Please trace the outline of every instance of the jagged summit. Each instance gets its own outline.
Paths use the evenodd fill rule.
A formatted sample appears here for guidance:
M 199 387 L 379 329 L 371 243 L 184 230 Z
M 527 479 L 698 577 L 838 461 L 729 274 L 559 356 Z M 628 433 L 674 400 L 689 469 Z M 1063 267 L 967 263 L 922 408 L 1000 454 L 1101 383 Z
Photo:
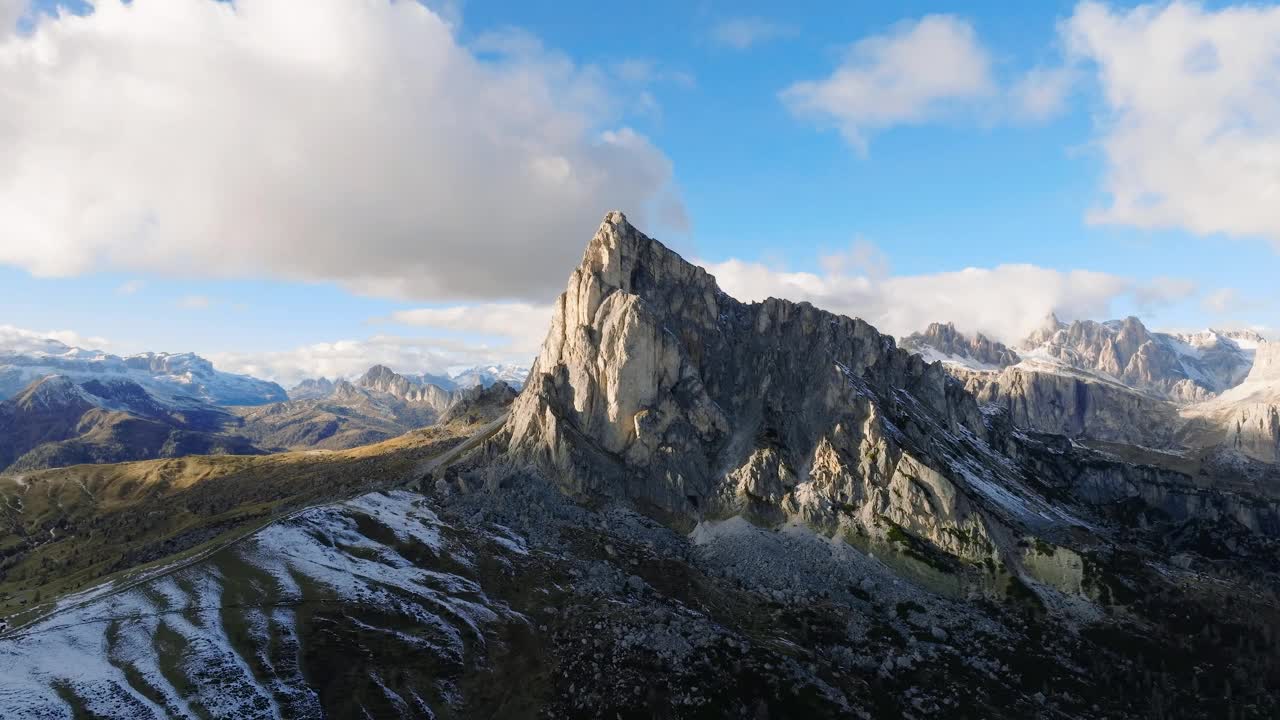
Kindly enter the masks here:
M 863 321 L 782 299 L 746 304 L 721 292 L 712 276 L 632 226 L 621 213 L 608 214 L 558 300 L 542 351 L 500 437 L 491 445 L 516 461 L 535 464 L 572 495 L 625 497 L 679 524 L 745 512 L 776 520 L 795 518 L 826 527 L 848 526 L 877 537 L 899 527 L 954 554 L 978 561 L 998 554 L 993 536 L 1012 526 L 1070 524 L 1067 518 L 1023 487 L 1021 475 L 985 441 L 990 432 L 974 399 L 937 364 L 927 363 Z
M 919 353 L 927 360 L 939 360 L 945 363 L 954 363 L 966 367 L 985 370 L 1001 368 L 1016 364 L 1021 360 L 1018 354 L 1000 342 L 988 338 L 979 332 L 971 337 L 959 331 L 952 322 L 940 323 L 934 322 L 924 332 L 911 334 L 902 340 L 902 347 Z
M 399 374 L 381 364 L 373 366 L 354 384 L 359 387 L 388 394 L 406 402 L 425 404 L 438 413 L 443 412 L 454 400 L 454 394 L 449 390 L 430 383 L 425 383 Z

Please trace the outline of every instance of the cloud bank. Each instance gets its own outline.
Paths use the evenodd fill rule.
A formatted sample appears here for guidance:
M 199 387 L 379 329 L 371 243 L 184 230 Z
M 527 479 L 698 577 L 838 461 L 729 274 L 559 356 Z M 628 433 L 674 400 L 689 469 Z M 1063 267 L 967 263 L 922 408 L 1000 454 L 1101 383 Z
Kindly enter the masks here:
M 736 260 L 704 264 L 727 293 L 745 301 L 758 301 L 771 297 L 810 302 L 827 310 L 864 319 L 881 331 L 900 337 L 923 329 L 931 322 L 953 321 L 964 332 L 979 332 L 1007 343 L 1015 343 L 1040 326 L 1050 311 L 1064 319 L 1113 317 L 1113 306 L 1123 299 L 1145 309 L 1155 309 L 1189 297 L 1197 291 L 1194 283 L 1164 278 L 1145 283 L 1106 273 L 1083 270 L 1059 271 L 1022 263 L 919 275 L 888 275 L 882 268 L 878 271 L 849 265 L 844 256 L 823 259 L 823 273 L 790 272 L 759 263 Z
M 460 45 L 451 25 L 419 2 L 328 0 L 132 0 L 102 0 L 88 16 L 40 17 L 32 34 L 0 34 L 0 155 L 7 165 L 0 177 L 0 261 L 42 276 L 66 276 L 104 269 L 196 276 L 255 276 L 338 283 L 361 293 L 420 299 L 544 299 L 555 292 L 605 210 L 619 207 L 644 220 L 682 222 L 684 210 L 672 187 L 672 162 L 643 136 L 617 122 L 619 104 L 595 68 L 580 67 L 525 35 L 494 35 L 471 47 Z M 15 14 L 12 0 L 0 0 L 0 20 Z

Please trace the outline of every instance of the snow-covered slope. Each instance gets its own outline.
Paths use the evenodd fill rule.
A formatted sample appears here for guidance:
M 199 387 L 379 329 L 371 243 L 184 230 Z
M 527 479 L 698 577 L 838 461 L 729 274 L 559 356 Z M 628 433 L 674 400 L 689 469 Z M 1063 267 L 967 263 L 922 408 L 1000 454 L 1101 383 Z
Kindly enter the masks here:
M 479 386 L 487 388 L 498 382 L 503 382 L 517 390 L 521 389 L 529 373 L 529 367 L 509 364 L 478 366 L 454 371 L 450 373 L 450 378 L 457 387 L 464 388 Z
M 431 708 L 446 709 L 455 693 L 451 680 L 483 654 L 490 626 L 517 619 L 502 602 L 490 599 L 475 580 L 478 553 L 491 559 L 523 553 L 519 539 L 503 535 L 471 536 L 464 546 L 416 494 L 394 492 L 369 494 L 347 502 L 315 508 L 267 528 L 196 563 L 151 571 L 148 578 L 118 588 L 110 584 L 59 602 L 60 611 L 0 641 L 0 716 L 8 718 L 71 717 L 77 709 L 91 716 L 119 718 L 200 718 L 316 717 L 347 704 L 355 717 L 360 709 L 375 716 L 432 716 Z M 351 664 L 346 656 L 360 647 L 366 658 Z M 363 667 L 359 676 L 342 675 L 354 663 Z
M 1252 332 L 1208 330 L 1193 334 L 1173 334 L 1150 331 L 1139 319 L 1132 317 L 1104 322 L 1078 320 L 1068 324 L 1050 316 L 1045 325 L 1022 342 L 1018 353 L 1043 368 L 1062 366 L 1116 381 L 1138 390 L 1155 393 L 1180 404 L 1198 402 L 1218 394 L 1240 383 L 1248 373 L 1253 361 L 1253 352 L 1263 338 Z
M 0 400 L 11 397 L 38 378 L 56 373 L 79 383 L 91 380 L 126 379 L 143 387 L 159 401 L 178 405 L 191 400 L 218 405 L 257 405 L 287 400 L 286 392 L 276 383 L 216 370 L 208 360 L 191 353 L 145 353 L 123 357 L 99 351 L 73 347 L 54 340 L 46 340 L 37 347 L 31 344 L 0 346 Z
M 1020 362 L 1018 354 L 1001 343 L 988 339 L 979 332 L 971 337 L 957 330 L 953 323 L 931 323 L 926 330 L 903 338 L 900 344 L 902 348 L 918 353 L 928 362 L 940 361 L 945 364 L 978 371 L 996 371 Z
M 1078 437 L 1180 450 L 1234 449 L 1254 459 L 1273 462 L 1280 458 L 1280 373 L 1279 346 L 1251 331 L 1211 329 L 1194 333 L 1166 333 L 1150 331 L 1136 318 L 1099 322 L 1085 320 L 1065 323 L 1050 315 L 1043 326 L 1020 343 L 1013 362 L 991 362 L 1004 347 L 977 336 L 972 338 L 936 322 L 927 332 L 910 335 L 902 344 L 929 361 L 939 361 L 987 406 L 1005 409 L 1016 424 L 1033 429 Z

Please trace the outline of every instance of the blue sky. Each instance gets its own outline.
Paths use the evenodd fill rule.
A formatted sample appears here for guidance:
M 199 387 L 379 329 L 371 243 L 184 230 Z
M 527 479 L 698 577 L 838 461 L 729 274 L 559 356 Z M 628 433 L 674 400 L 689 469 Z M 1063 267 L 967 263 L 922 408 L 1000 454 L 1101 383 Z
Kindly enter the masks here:
M 189 212 L 191 194 L 218 195 L 228 187 L 219 156 L 270 154 L 220 128 L 172 129 L 191 122 L 164 114 L 187 99 L 156 74 L 179 50 L 158 41 L 211 21 L 194 0 L 174 0 L 172 15 L 104 12 L 98 27 L 63 33 L 42 0 L 0 49 L 0 82 L 29 80 L 38 43 L 71 57 L 84 36 L 97 36 L 95 82 L 146 89 L 87 99 L 71 62 L 0 102 L 4 114 L 27 118 L 12 133 L 0 128 L 0 151 L 23 152 L 33 169 L 0 190 L 0 210 L 49 199 L 53 212 L 0 228 L 0 324 L 34 331 L 63 330 L 106 341 L 111 350 L 196 350 L 232 367 L 284 377 L 346 367 L 297 356 L 298 347 L 382 337 L 370 357 L 417 363 L 436 341 L 449 361 L 525 358 L 535 331 L 477 333 L 495 307 L 517 302 L 536 319 L 610 203 L 620 203 L 638 225 L 716 270 L 732 292 L 761 296 L 791 289 L 833 309 L 901 325 L 949 319 L 992 334 L 1016 335 L 1032 314 L 1139 314 L 1156 327 L 1275 326 L 1280 219 L 1263 207 L 1275 186 L 1228 187 L 1248 171 L 1280 183 L 1274 77 L 1280 50 L 1237 59 L 1206 27 L 1272 32 L 1280 12 L 1258 5 L 1244 15 L 1228 4 L 1159 6 L 1008 3 L 516 3 L 475 0 L 431 7 L 450 24 L 445 36 L 401 14 L 354 28 L 350 39 L 320 25 L 314 46 L 299 29 L 290 53 L 335 53 L 359 66 L 361 49 L 404 42 L 404 52 L 378 60 L 382 78 L 422 84 L 420 101 L 386 112 L 408 129 L 393 154 L 416 157 L 380 193 L 376 171 L 357 189 L 319 184 L 336 166 L 306 164 L 352 136 L 350 153 L 377 158 L 378 134 L 326 128 L 302 139 L 288 163 L 307 188 L 288 193 L 288 175 L 259 195 Z M 552 146 L 576 174 L 601 178 L 566 195 L 561 213 L 554 192 L 527 209 L 500 153 L 449 135 L 458 120 L 510 106 L 516 118 L 493 131 L 511 134 L 501 147 Z M 1169 72 L 1151 69 L 1176 89 L 1148 88 L 1124 69 L 1154 61 L 1139 49 L 1159 32 L 1257 82 L 1205 98 L 1204 134 L 1162 120 L 1194 98 L 1202 78 L 1178 59 Z M 278 90 L 240 93 L 263 52 L 225 55 L 240 35 L 251 37 L 266 0 L 245 0 L 221 33 L 210 33 L 210 57 L 236 57 L 224 69 L 191 61 L 192 84 L 212 86 L 226 103 L 274 97 Z M 473 214 L 437 219 L 431 192 L 414 193 L 404 180 L 495 191 Z M 438 93 L 417 63 L 433 63 L 432 42 L 450 47 L 442 72 L 473 62 L 481 79 Z M 494 234 L 529 234 L 509 244 L 449 237 L 468 217 L 481 227 L 506 208 L 529 219 L 494 228 Z M 1047 77 L 1066 78 L 1049 112 L 1029 113 L 1017 90 Z M 300 27 L 355 11 L 295 0 L 273 0 Z M 1147 205 L 1100 224 L 1090 214 L 1112 206 L 1116 183 Z M 616 158 L 594 156 L 599 137 L 625 129 L 636 136 Z M 82 128 L 65 117 L 100 113 L 144 134 Z M 430 174 L 441 147 L 487 166 Z M 959 49 L 910 42 L 931 16 Z M 1039 282 L 995 270 L 1022 263 L 1062 282 L 1039 294 Z M 946 66 L 976 54 L 983 65 L 977 78 L 946 77 Z M 829 261 L 856 246 L 875 262 L 831 272 Z M 247 106 L 227 119 L 243 136 L 268 108 Z M 180 166 L 178 180 L 164 158 L 199 152 L 205 142 L 221 151 Z M 832 91 L 806 109 L 791 89 L 805 82 Z M 902 293 L 953 287 L 896 315 Z M 980 298 L 953 274 L 966 268 L 985 269 Z M 64 180 L 81 166 L 64 155 L 93 153 L 82 188 Z M 397 313 L 462 307 L 449 319 L 429 312 L 411 323 L 390 319 Z M 1018 308 L 1020 321 L 1002 322 L 977 302 Z M 258 175 L 246 159 L 229 175 L 242 185 Z M 1204 185 L 1220 175 L 1224 200 L 1204 200 Z M 101 216 L 81 207 L 100 192 L 111 197 Z M 332 227 L 335 237 L 309 245 L 306 229 Z M 463 268 L 486 265 L 469 285 L 444 260 Z M 136 170 L 130 158 L 154 150 L 161 158 Z M 873 84 L 839 85 L 841 68 Z M 910 79 L 894 78 L 894 61 L 910 63 Z M 527 99 L 521 95 L 523 72 L 537 78 Z M 442 216 L 469 199 L 440 199 Z M 883 112 L 902 91 L 910 108 Z M 215 243 L 244 236 L 228 247 L 224 264 Z M 105 62 L 115 44 L 128 61 Z M 344 102 L 318 90 L 305 99 Z M 155 31 L 134 36 L 131 22 Z M 299 128 L 317 115 L 299 111 Z M 1224 144 L 1234 130 L 1243 146 Z M 486 251 L 471 261 L 468 244 Z M 761 271 L 737 277 L 740 265 Z

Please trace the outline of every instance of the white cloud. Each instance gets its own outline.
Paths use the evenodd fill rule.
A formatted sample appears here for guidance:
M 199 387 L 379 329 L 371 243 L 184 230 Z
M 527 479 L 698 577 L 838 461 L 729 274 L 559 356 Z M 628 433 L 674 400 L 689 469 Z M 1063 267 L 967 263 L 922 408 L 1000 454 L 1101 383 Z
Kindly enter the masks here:
M 1098 3 L 1081 3 L 1061 30 L 1072 61 L 1095 70 L 1104 105 L 1099 142 L 1106 164 L 1105 188 L 1111 202 L 1090 215 L 1093 221 L 1151 228 L 1181 228 L 1197 233 L 1265 237 L 1280 247 L 1280 86 L 1275 79 L 1280 76 L 1280 6 L 1244 5 L 1210 11 L 1197 4 L 1175 2 L 1116 12 Z
M 865 319 L 880 330 L 898 337 L 923 329 L 931 322 L 952 320 L 963 332 L 977 331 L 1009 343 L 1017 342 L 1038 327 L 1050 311 L 1065 319 L 1111 317 L 1113 303 L 1125 299 L 1151 307 L 1183 298 L 1195 288 L 1166 278 L 1147 284 L 1105 273 L 1082 270 L 1064 272 L 1021 263 L 913 276 L 891 276 L 882 263 L 856 270 L 824 259 L 822 274 L 779 270 L 763 264 L 735 260 L 704 264 L 727 293 L 745 301 L 759 301 L 771 296 L 809 302 L 828 310 Z M 865 248 L 854 254 L 868 255 Z
M 763 42 L 795 34 L 794 28 L 784 24 L 758 17 L 741 17 L 727 19 L 716 24 L 711 31 L 711 39 L 718 45 L 739 50 L 745 50 Z
M 1158 277 L 1144 283 L 1134 286 L 1132 292 L 1133 300 L 1140 309 L 1158 309 L 1183 300 L 1197 293 L 1199 289 L 1198 283 L 1187 279 L 1168 277 Z
M 65 349 L 49 344 L 50 340 L 69 346 L 85 349 L 104 349 L 112 345 L 106 338 L 86 336 L 70 330 L 33 331 L 9 325 L 0 325 L 0 353 L 60 352 Z
M 546 335 L 553 313 L 553 305 L 519 303 L 488 303 L 444 308 L 425 308 L 394 312 L 388 319 L 392 322 L 453 332 L 502 338 L 506 341 L 508 352 L 536 355 Z
M 894 125 L 922 123 L 945 113 L 951 104 L 986 97 L 996 92 L 988 55 L 968 21 L 949 15 L 929 15 L 916 22 L 901 23 L 886 34 L 864 38 L 853 45 L 839 67 L 826 79 L 796 83 L 782 92 L 782 99 L 795 113 L 833 122 L 852 145 L 865 152 L 869 132 Z
M 1232 312 L 1240 306 L 1240 293 L 1234 288 L 1220 288 L 1205 296 L 1202 300 L 1202 308 L 1216 314 L 1223 315 Z
M 126 296 L 135 294 L 145 286 L 145 282 L 136 279 L 124 282 L 116 288 L 116 294 Z
M 133 0 L 103 0 L 85 17 L 40 18 L 34 34 L 0 39 L 0 158 L 0 261 L 43 276 L 66 276 L 102 269 L 202 276 L 260 276 L 340 283 L 359 292 L 422 299 L 541 299 L 553 294 L 606 210 L 622 207 L 637 218 L 682 219 L 670 161 L 644 137 L 616 122 L 623 99 L 610 96 L 605 74 L 547 50 L 526 33 L 491 35 L 463 48 L 450 25 L 417 1 L 351 2 L 347 0 Z
M 1013 113 L 1030 120 L 1044 120 L 1057 115 L 1065 110 L 1067 101 L 1078 80 L 1078 73 L 1072 67 L 1033 67 L 1014 83 L 1010 91 L 1013 103 Z
M 494 347 L 445 338 L 416 338 L 385 335 L 378 335 L 362 340 L 352 339 L 306 345 L 289 350 L 251 353 L 233 352 L 212 353 L 208 356 L 218 369 L 273 380 L 288 388 L 307 378 L 318 377 L 354 379 L 375 364 L 383 364 L 400 373 L 419 373 L 446 374 L 450 367 L 495 363 L 531 364 L 536 353 L 517 352 L 504 347 Z
M 206 309 L 213 303 L 207 296 L 197 295 L 188 295 L 179 299 L 178 303 L 179 307 L 187 309 Z

